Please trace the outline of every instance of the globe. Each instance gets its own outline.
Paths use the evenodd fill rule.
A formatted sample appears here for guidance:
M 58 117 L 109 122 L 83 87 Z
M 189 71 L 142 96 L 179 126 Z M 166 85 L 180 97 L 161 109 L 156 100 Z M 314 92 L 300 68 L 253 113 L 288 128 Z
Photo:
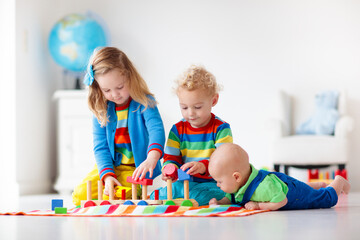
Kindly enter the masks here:
M 108 45 L 106 35 L 101 25 L 94 19 L 89 16 L 78 14 L 70 14 L 58 21 L 53 27 L 50 33 L 48 41 L 48 45 L 51 55 L 56 63 L 68 70 L 76 72 L 80 72 L 85 71 L 89 58 L 95 48 Z

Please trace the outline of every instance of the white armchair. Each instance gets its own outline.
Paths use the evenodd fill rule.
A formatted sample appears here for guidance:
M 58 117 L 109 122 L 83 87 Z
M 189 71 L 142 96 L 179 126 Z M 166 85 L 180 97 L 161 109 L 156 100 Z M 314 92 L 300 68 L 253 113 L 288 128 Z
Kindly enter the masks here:
M 275 171 L 280 171 L 280 167 L 283 166 L 285 174 L 288 174 L 289 167 L 310 169 L 327 167 L 333 165 L 337 165 L 340 170 L 345 168 L 348 161 L 348 151 L 349 141 L 348 137 L 353 128 L 353 119 L 346 114 L 346 96 L 345 92 L 340 92 L 338 103 L 338 109 L 340 117 L 336 124 L 334 135 L 295 135 L 295 129 L 300 121 L 305 121 L 307 116 L 302 116 L 300 120 L 299 111 L 295 111 L 295 107 L 299 106 L 299 104 L 295 104 L 298 100 L 283 91 L 279 91 L 277 98 L 278 116 L 272 120 L 269 127 L 271 131 L 271 143 L 270 152 Z M 313 105 L 307 107 L 312 109 Z

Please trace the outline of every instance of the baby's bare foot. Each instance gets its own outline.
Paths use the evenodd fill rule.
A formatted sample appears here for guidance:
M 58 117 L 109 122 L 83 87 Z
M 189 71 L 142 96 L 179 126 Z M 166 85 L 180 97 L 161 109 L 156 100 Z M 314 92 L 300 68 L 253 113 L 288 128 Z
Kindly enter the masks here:
M 335 180 L 339 179 L 337 180 L 342 183 L 342 191 L 343 193 L 348 194 L 350 190 L 351 186 L 349 182 L 346 179 L 339 175 L 337 175 L 336 177 L 335 175 Z
M 350 184 L 346 179 L 339 175 L 337 175 L 334 180 L 329 186 L 333 187 L 338 195 L 340 195 L 342 193 L 348 194 L 350 190 Z

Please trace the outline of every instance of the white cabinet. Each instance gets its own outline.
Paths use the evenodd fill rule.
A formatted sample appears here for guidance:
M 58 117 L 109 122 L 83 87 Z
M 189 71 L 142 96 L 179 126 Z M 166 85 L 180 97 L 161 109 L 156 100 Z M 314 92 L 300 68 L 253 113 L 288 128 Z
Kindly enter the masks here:
M 57 178 L 54 188 L 61 194 L 70 194 L 77 184 L 93 169 L 95 162 L 93 151 L 92 132 L 92 114 L 87 105 L 87 90 L 61 90 L 54 93 L 54 98 L 57 102 Z

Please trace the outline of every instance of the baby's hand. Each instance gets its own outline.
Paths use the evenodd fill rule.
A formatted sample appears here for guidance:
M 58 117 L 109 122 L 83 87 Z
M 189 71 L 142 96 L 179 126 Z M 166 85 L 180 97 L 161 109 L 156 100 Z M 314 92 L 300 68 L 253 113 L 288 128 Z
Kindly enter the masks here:
M 217 200 L 215 199 L 217 198 L 213 198 L 209 201 L 209 205 L 219 205 Z
M 111 186 L 111 184 L 113 184 L 113 188 L 115 193 L 114 185 L 121 186 L 121 183 L 115 178 L 111 176 L 106 176 L 104 180 L 105 184 L 104 194 L 107 195 L 109 195 L 109 190 Z
M 204 174 L 206 171 L 206 167 L 203 163 L 194 161 L 195 162 L 191 162 L 185 163 L 185 164 L 181 166 L 181 170 L 186 171 L 186 169 L 190 169 L 187 172 L 187 174 L 191 175 L 200 174 Z
M 260 208 L 259 209 L 259 204 L 256 202 L 250 201 L 246 203 L 244 207 L 246 208 L 244 209 L 251 210 L 259 210 Z

